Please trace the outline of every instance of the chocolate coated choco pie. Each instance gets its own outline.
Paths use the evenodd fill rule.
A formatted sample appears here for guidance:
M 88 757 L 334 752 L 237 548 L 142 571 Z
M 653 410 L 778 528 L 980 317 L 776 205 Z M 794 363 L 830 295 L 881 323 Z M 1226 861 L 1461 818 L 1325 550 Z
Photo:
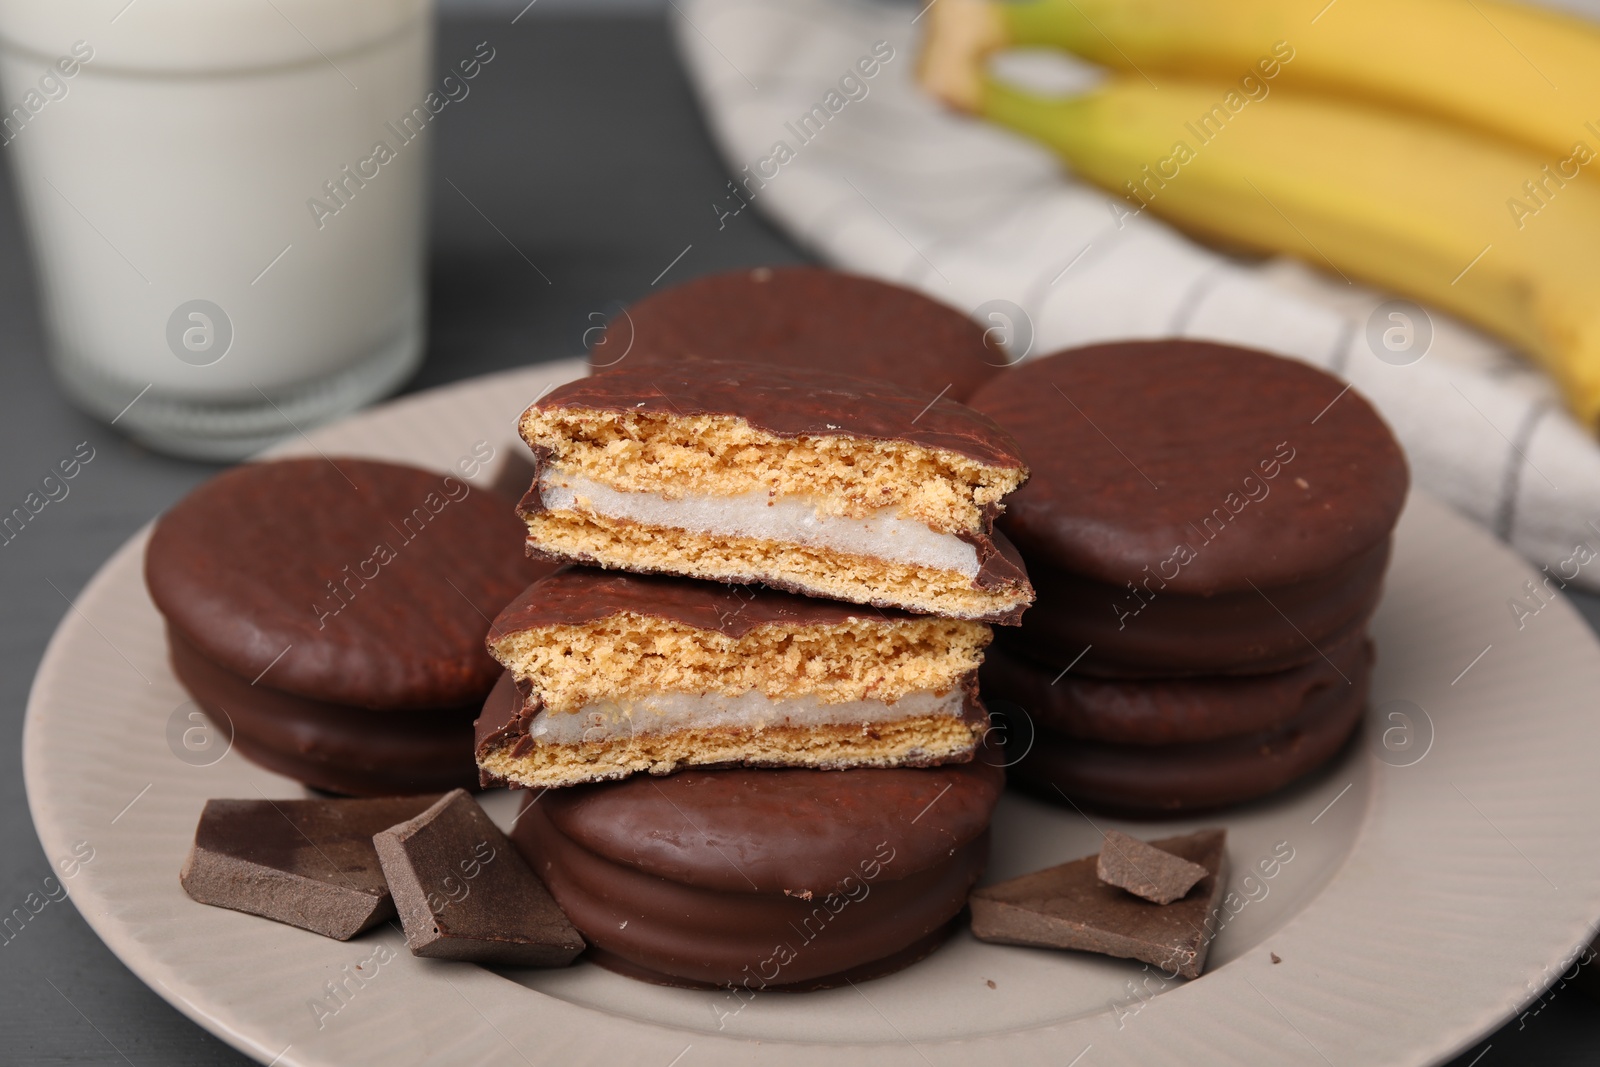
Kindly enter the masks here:
M 1063 352 L 1006 370 L 970 400 L 1015 436 L 1034 477 L 1009 498 L 998 524 L 1023 554 L 1039 596 L 1010 644 L 1042 663 L 1108 677 L 1259 673 L 1311 662 L 1318 646 L 1364 621 L 1377 602 L 1392 529 L 1405 497 L 1409 477 L 1399 445 L 1369 403 L 1339 380 L 1310 366 L 1258 352 L 1201 342 L 1166 340 L 1097 345 Z
M 741 585 L 755 582 L 809 596 L 957 618 L 1013 625 L 1034 596 L 1011 543 L 993 536 L 993 523 L 1010 494 L 1029 476 L 1012 440 L 992 419 L 954 401 L 812 367 L 702 360 L 676 367 L 625 364 L 564 385 L 536 399 L 519 419 L 520 434 L 536 456 L 537 479 L 519 504 L 531 556 L 643 573 L 660 573 Z
M 1131 816 L 1151 816 L 1180 811 L 1198 811 L 1244 802 L 1276 791 L 1333 758 L 1358 726 L 1365 707 L 1370 667 L 1370 646 L 1363 646 L 1366 652 L 1348 681 L 1313 690 L 1298 715 L 1276 729 L 1194 744 L 1134 745 L 1080 741 L 1040 730 L 1028 752 L 1009 768 L 1014 783 L 1059 804 L 1062 794 L 1087 807 Z
M 1037 665 L 1023 657 L 991 647 L 980 672 L 985 700 L 1010 702 L 1024 710 L 1033 729 L 1060 739 L 1138 746 L 1185 745 L 1272 732 L 1306 713 L 1323 690 L 1348 687 L 1363 676 L 1373 651 L 1363 629 L 1323 645 L 1324 654 L 1304 665 L 1268 674 L 1244 676 L 1210 676 L 1137 680 L 1096 678 Z M 1031 736 L 1024 727 L 1018 737 Z
M 157 522 L 146 551 L 146 580 L 153 600 L 167 620 L 174 671 L 208 715 L 230 721 L 240 753 L 274 770 L 328 791 L 359 794 L 423 792 L 476 783 L 471 724 L 501 670 L 482 646 L 489 619 L 546 568 L 524 558 L 510 501 L 452 476 L 372 460 L 316 458 L 243 465 L 214 478 L 175 506 Z
M 533 584 L 495 619 L 488 636 L 489 649 L 508 669 L 478 720 L 477 757 L 486 784 L 499 781 L 531 788 L 562 787 L 619 778 L 644 771 L 662 775 L 687 766 L 728 765 L 819 768 L 920 766 L 969 760 L 989 721 L 976 696 L 976 672 L 991 633 L 983 623 L 868 609 L 766 589 L 569 567 Z
M 971 763 L 923 769 L 685 771 L 665 778 L 638 776 L 619 782 L 548 791 L 518 819 L 513 838 L 603 965 L 646 980 L 693 987 L 821 988 L 898 969 L 932 951 L 986 865 L 989 821 L 1003 784 L 1003 772 L 981 757 Z
M 178 680 L 209 716 L 221 719 L 214 709 L 223 709 L 234 731 L 233 744 L 243 756 L 271 770 L 329 792 L 359 796 L 443 791 L 473 780 L 475 769 L 470 763 L 473 737 L 472 708 L 375 709 L 302 698 L 261 684 L 256 686 L 209 661 L 170 625 L 167 630 L 171 665 Z
M 812 367 L 885 380 L 906 389 L 926 391 L 928 399 L 939 393 L 958 400 L 968 396 L 1007 362 L 1005 355 L 987 345 L 985 330 L 957 310 L 903 287 L 809 265 L 738 270 L 702 277 L 661 291 L 633 304 L 613 318 L 589 355 L 595 370 L 624 364 L 677 367 L 692 359 L 737 360 L 780 366 Z

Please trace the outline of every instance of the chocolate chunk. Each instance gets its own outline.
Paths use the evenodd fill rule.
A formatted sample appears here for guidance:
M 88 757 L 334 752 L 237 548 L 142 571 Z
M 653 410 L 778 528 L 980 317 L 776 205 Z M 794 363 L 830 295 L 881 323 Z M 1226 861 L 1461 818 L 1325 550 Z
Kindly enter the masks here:
M 396 913 L 372 841 L 373 834 L 424 811 L 436 796 L 398 798 L 275 800 L 212 799 L 203 808 L 193 847 L 182 868 L 179 880 L 188 894 L 198 902 L 254 914 L 344 941 Z
M 418 956 L 510 965 L 561 966 L 570 963 L 586 945 L 536 875 L 467 792 L 457 789 L 414 818 L 376 834 L 373 841 L 390 886 L 411 951 Z
M 1153 903 L 1165 905 L 1184 897 L 1208 872 L 1207 868 L 1115 830 L 1106 831 L 1097 863 L 1097 876 L 1101 882 L 1118 887 Z
M 1095 855 L 979 889 L 970 898 L 973 934 L 981 940 L 1007 944 L 1082 950 L 1140 960 L 1190 979 L 1200 975 L 1217 925 L 1215 914 L 1222 896 L 1225 870 L 1225 830 L 1215 829 L 1151 842 L 1156 848 L 1201 865 L 1210 872 L 1186 899 L 1166 906 L 1149 903 L 1097 880 Z

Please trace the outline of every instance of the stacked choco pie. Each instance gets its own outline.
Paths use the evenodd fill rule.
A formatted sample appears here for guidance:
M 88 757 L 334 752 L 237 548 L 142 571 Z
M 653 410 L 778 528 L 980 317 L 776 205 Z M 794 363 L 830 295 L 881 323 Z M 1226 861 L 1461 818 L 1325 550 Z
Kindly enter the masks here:
M 486 782 L 533 789 L 513 837 L 603 965 L 638 978 L 684 986 L 814 989 L 892 971 L 928 954 L 941 940 L 986 864 L 989 821 L 1004 782 L 998 758 L 978 758 L 988 718 L 978 700 L 975 675 L 994 623 L 1015 624 L 1033 596 L 1018 555 L 992 523 L 1027 474 L 1013 441 L 988 418 L 950 399 L 943 368 L 984 363 L 982 332 L 956 314 L 898 289 L 819 271 L 746 272 L 692 284 L 628 310 L 628 358 L 533 402 L 518 425 L 535 458 L 535 479 L 520 505 L 529 554 L 569 566 L 533 584 L 494 620 L 487 645 L 506 670 L 477 723 L 477 760 Z M 884 351 L 903 333 L 931 346 L 930 379 L 908 386 L 841 374 L 823 365 L 852 345 Z M 827 315 L 833 297 L 855 317 Z M 897 350 L 911 367 L 923 353 Z
M 1377 602 L 1408 478 L 1400 447 L 1371 406 L 1343 383 L 1306 365 L 1254 351 L 1175 340 L 1097 345 L 1011 367 L 971 399 L 1017 437 L 1034 477 L 1009 503 L 1000 525 L 1022 552 L 1039 597 L 1019 628 L 990 650 L 982 677 L 987 699 L 1021 706 L 1035 730 L 1009 729 L 1013 780 L 1047 797 L 1131 814 L 1209 808 L 1264 796 L 1331 758 L 1354 731 L 1363 712 L 1373 656 L 1365 625 Z
M 244 464 L 209 480 L 162 516 L 151 534 L 145 557 L 146 586 L 165 620 L 172 669 L 194 702 L 175 710 L 168 738 L 176 754 L 192 762 L 213 763 L 233 748 L 254 762 L 324 791 L 361 796 L 430 793 L 475 783 L 471 725 L 500 670 L 483 648 L 484 622 L 549 566 L 524 558 L 507 498 L 468 483 L 494 455 L 482 442 L 448 474 L 356 458 L 322 457 Z

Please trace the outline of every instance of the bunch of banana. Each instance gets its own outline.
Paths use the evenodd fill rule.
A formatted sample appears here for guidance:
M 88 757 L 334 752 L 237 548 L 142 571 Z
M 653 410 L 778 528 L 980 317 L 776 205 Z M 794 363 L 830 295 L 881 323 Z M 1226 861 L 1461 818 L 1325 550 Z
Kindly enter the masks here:
M 1574 19 L 1488 0 L 1032 0 L 937 0 L 920 67 L 924 86 L 945 100 L 1049 144 L 1080 176 L 1123 195 L 1130 214 L 1148 210 L 1193 233 L 1229 244 L 1297 255 L 1311 263 L 1434 303 L 1496 333 L 1541 361 L 1558 380 L 1574 412 L 1589 426 L 1600 426 L 1600 177 L 1584 172 L 1600 160 L 1600 31 Z M 985 57 L 1003 47 L 1033 44 L 1057 45 L 1114 68 L 1098 88 L 1073 98 L 1043 98 L 999 83 L 984 73 Z

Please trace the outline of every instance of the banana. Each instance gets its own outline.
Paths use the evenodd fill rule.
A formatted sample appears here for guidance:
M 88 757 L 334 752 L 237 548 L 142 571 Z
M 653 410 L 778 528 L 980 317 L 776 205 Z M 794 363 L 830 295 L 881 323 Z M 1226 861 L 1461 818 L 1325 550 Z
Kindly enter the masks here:
M 1236 80 L 1256 74 L 1277 48 L 1291 51 L 1294 62 L 1282 65 L 1285 86 L 1374 99 L 1482 129 L 1541 151 L 1553 162 L 1568 156 L 1578 141 L 1600 151 L 1600 28 L 1576 17 L 1499 0 L 1011 0 L 935 0 L 925 46 L 924 84 L 950 104 L 970 111 L 975 95 L 955 60 L 963 54 L 972 60 L 1007 46 L 1051 45 L 1159 84 L 1164 74 Z
M 1063 99 L 1041 98 L 988 78 L 982 85 L 980 114 L 1051 146 L 1077 174 L 1126 198 L 1126 213 L 1149 211 L 1199 236 L 1300 258 L 1446 308 L 1500 336 L 1537 359 L 1555 376 L 1575 414 L 1590 428 L 1600 423 L 1600 190 L 1575 168 L 1597 159 L 1591 154 L 1568 170 L 1552 169 L 1539 154 L 1420 117 L 1323 97 L 1282 94 L 1252 101 L 1233 85 L 1165 79 L 1159 90 L 1138 77 L 1116 75 L 1090 93 Z

